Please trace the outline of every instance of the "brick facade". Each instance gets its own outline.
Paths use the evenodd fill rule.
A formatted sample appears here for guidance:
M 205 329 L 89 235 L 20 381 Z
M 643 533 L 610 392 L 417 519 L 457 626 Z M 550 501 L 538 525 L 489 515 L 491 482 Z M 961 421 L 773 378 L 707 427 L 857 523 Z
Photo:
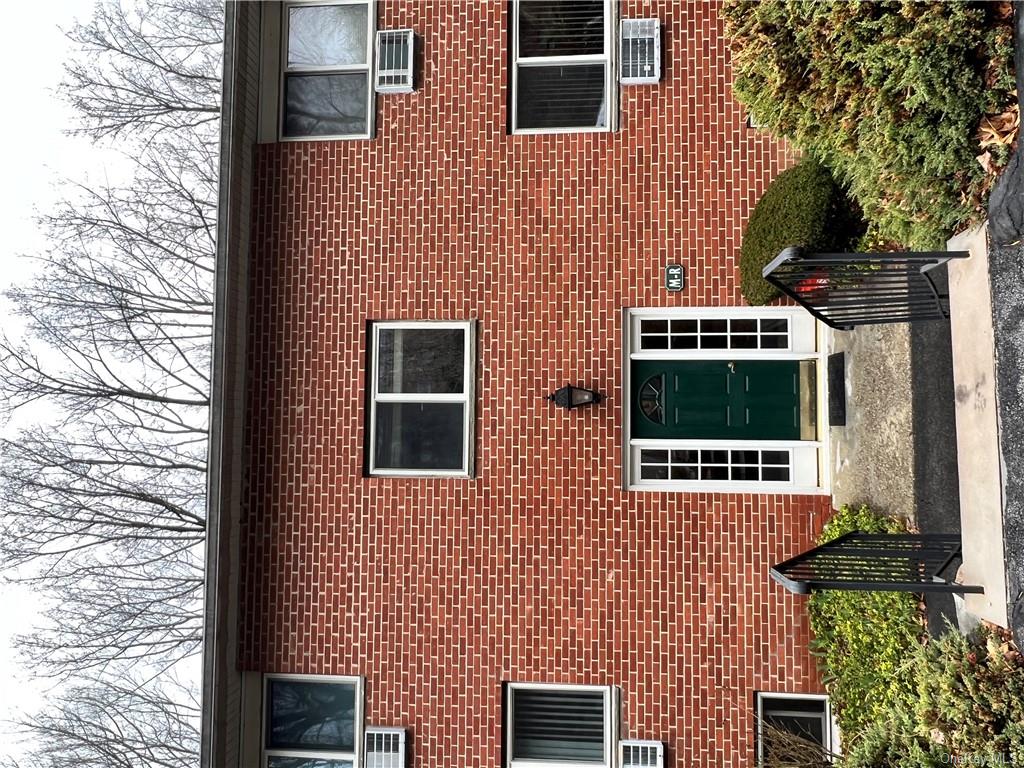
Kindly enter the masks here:
M 753 690 L 818 691 L 803 603 L 768 580 L 768 566 L 808 544 L 829 506 L 825 497 L 630 492 L 622 489 L 624 307 L 740 305 L 736 259 L 743 223 L 768 182 L 792 160 L 786 147 L 744 125 L 745 114 L 730 92 L 728 52 L 715 6 L 706 3 L 626 2 L 621 15 L 661 18 L 667 66 L 659 86 L 621 88 L 619 131 L 603 134 L 510 136 L 506 130 L 508 8 L 505 2 L 381 3 L 380 28 L 413 27 L 423 47 L 415 94 L 378 97 L 375 140 L 267 144 L 257 147 L 251 251 L 248 432 L 242 544 L 241 666 L 248 670 L 366 675 L 366 722 L 409 727 L 414 767 L 500 766 L 502 680 L 614 684 L 622 688 L 624 736 L 665 740 L 671 766 L 742 766 L 754 763 Z M 475 479 L 404 479 L 363 477 L 367 322 L 385 319 L 477 320 Z M 568 380 L 606 393 L 606 403 L 576 412 L 559 411 L 542 397 Z M 687 265 L 686 291 L 671 295 L 662 288 L 664 265 L 675 260 Z

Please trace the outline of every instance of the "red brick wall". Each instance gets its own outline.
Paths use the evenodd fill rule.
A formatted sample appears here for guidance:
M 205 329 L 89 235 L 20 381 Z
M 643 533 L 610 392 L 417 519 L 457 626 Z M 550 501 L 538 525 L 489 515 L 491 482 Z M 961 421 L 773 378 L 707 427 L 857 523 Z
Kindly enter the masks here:
M 426 56 L 416 93 L 378 98 L 375 140 L 263 145 L 258 152 L 253 232 L 247 514 L 243 527 L 243 667 L 254 670 L 366 675 L 368 723 L 409 726 L 415 766 L 500 765 L 502 680 L 616 684 L 623 691 L 624 733 L 667 741 L 670 766 L 739 766 L 753 763 L 753 690 L 818 691 L 802 602 L 769 582 L 767 567 L 807 543 L 827 507 L 824 498 L 628 492 L 621 490 L 623 307 L 741 304 L 735 261 L 744 220 L 766 185 L 791 159 L 785 147 L 744 125 L 745 114 L 730 93 L 728 55 L 715 5 L 628 2 L 622 15 L 661 17 L 668 65 L 659 86 L 622 88 L 620 130 L 612 134 L 516 136 L 506 135 L 507 9 L 504 3 L 409 2 L 381 6 L 379 26 L 415 28 Z M 363 478 L 365 362 L 369 319 L 478 319 L 476 479 Z M 566 414 L 542 398 L 566 380 L 595 386 L 609 398 L 596 408 Z M 665 263 L 685 263 L 689 287 L 679 295 L 661 288 Z

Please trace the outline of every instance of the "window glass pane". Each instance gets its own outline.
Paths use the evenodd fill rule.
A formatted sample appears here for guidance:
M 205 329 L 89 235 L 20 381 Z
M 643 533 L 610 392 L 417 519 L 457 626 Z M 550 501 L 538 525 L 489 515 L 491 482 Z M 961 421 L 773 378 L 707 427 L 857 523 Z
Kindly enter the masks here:
M 668 463 L 668 450 L 654 450 L 646 449 L 641 451 L 641 463 Z
M 668 320 L 641 320 L 641 333 L 645 334 L 650 333 L 668 333 Z
M 786 451 L 762 451 L 761 458 L 762 463 L 772 465 L 784 465 L 788 466 L 789 462 L 789 453 Z
M 523 129 L 566 128 L 607 127 L 607 106 L 604 101 L 605 91 L 605 66 L 601 64 L 538 66 L 518 66 L 518 82 L 517 127 Z
M 287 75 L 285 83 L 285 105 L 283 125 L 283 133 L 285 137 L 359 135 L 367 133 L 368 83 L 368 73 L 347 73 L 343 74 Z
M 368 63 L 367 52 L 368 27 L 367 21 L 367 5 L 349 5 L 295 6 L 289 8 L 287 65 L 293 67 L 351 65 Z
M 788 467 L 777 467 L 765 466 L 762 471 L 762 480 L 769 482 L 789 482 L 790 478 L 790 472 Z
M 680 463 L 695 464 L 698 460 L 698 455 L 696 450 L 672 450 L 672 463 Z
M 785 349 L 788 345 L 788 335 L 766 335 L 761 337 L 761 347 L 765 349 Z
M 701 453 L 701 462 L 705 464 L 728 464 L 728 451 L 724 450 L 703 450 Z
M 578 55 L 600 55 L 604 53 L 604 0 L 519 0 L 519 57 Z
M 734 335 L 732 338 L 732 348 L 737 349 L 753 349 L 757 348 L 757 337 L 753 335 Z
M 731 321 L 731 332 L 736 333 L 756 333 L 757 329 L 757 319 L 735 319 Z
M 266 745 L 268 749 L 297 749 L 314 747 L 346 752 L 355 750 L 356 706 L 356 683 L 325 683 L 304 681 L 273 679 L 267 683 L 269 717 L 266 729 Z
M 673 466 L 671 470 L 671 475 L 673 480 L 697 480 L 698 478 L 697 468 L 694 466 Z
M 726 333 L 728 321 L 724 319 L 702 319 L 700 322 L 700 328 L 702 333 Z
M 646 350 L 653 349 L 668 349 L 668 336 L 643 336 L 641 339 L 641 347 Z
M 462 403 L 377 402 L 376 407 L 375 450 L 375 467 L 380 469 L 459 470 L 463 469 L 463 451 L 465 408 Z
M 519 760 L 543 760 L 602 764 L 604 760 L 604 695 L 602 691 L 556 691 L 513 689 L 513 727 L 512 758 Z
M 698 322 L 694 319 L 687 319 L 683 320 L 672 320 L 672 333 L 683 333 L 696 334 L 698 331 Z
M 667 464 L 661 465 L 641 465 L 641 479 L 646 480 L 664 480 L 668 479 L 669 473 L 669 468 Z
M 274 756 L 268 756 L 267 768 L 353 768 L 354 763 L 348 760 L 309 758 Z
M 671 337 L 672 339 L 672 349 L 696 349 L 698 345 L 698 336 L 694 335 L 675 335 Z
M 767 332 L 784 333 L 788 331 L 788 319 L 760 319 L 760 328 L 762 332 Z
M 758 464 L 759 452 L 755 450 L 740 450 L 731 452 L 731 462 L 734 464 Z
M 701 341 L 701 347 L 704 349 L 726 349 L 728 336 L 722 335 L 705 335 L 700 337 Z
M 729 466 L 704 466 L 701 470 L 701 480 L 727 480 L 729 473 Z
M 759 470 L 757 466 L 734 466 L 732 469 L 732 479 L 739 481 L 757 481 L 759 478 Z
M 461 393 L 465 391 L 465 331 L 461 329 L 439 328 L 394 328 L 382 327 L 378 333 L 378 391 L 385 393 Z

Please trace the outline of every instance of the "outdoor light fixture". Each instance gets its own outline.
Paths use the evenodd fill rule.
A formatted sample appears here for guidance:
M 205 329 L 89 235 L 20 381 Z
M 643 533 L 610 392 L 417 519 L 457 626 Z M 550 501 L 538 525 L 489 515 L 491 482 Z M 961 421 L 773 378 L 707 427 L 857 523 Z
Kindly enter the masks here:
M 557 406 L 569 409 L 600 403 L 601 399 L 601 395 L 596 391 L 574 386 L 568 384 L 553 393 L 545 397 Z

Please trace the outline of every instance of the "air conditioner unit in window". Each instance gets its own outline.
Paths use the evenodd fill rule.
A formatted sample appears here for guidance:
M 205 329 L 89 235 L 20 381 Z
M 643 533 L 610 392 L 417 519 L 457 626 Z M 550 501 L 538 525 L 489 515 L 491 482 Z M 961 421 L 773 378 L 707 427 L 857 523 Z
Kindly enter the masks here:
M 660 23 L 657 18 L 649 19 L 623 19 L 620 24 L 620 84 L 652 84 L 660 82 L 661 70 Z
M 662 742 L 649 740 L 621 740 L 620 745 L 620 768 L 664 768 L 664 751 Z
M 405 93 L 414 91 L 413 63 L 414 45 L 414 34 L 412 29 L 403 29 L 399 30 L 379 30 L 376 34 L 376 71 L 375 90 L 379 93 Z
M 398 727 L 386 727 L 372 726 L 366 728 L 365 741 L 365 768 L 405 768 L 406 762 L 406 729 Z

